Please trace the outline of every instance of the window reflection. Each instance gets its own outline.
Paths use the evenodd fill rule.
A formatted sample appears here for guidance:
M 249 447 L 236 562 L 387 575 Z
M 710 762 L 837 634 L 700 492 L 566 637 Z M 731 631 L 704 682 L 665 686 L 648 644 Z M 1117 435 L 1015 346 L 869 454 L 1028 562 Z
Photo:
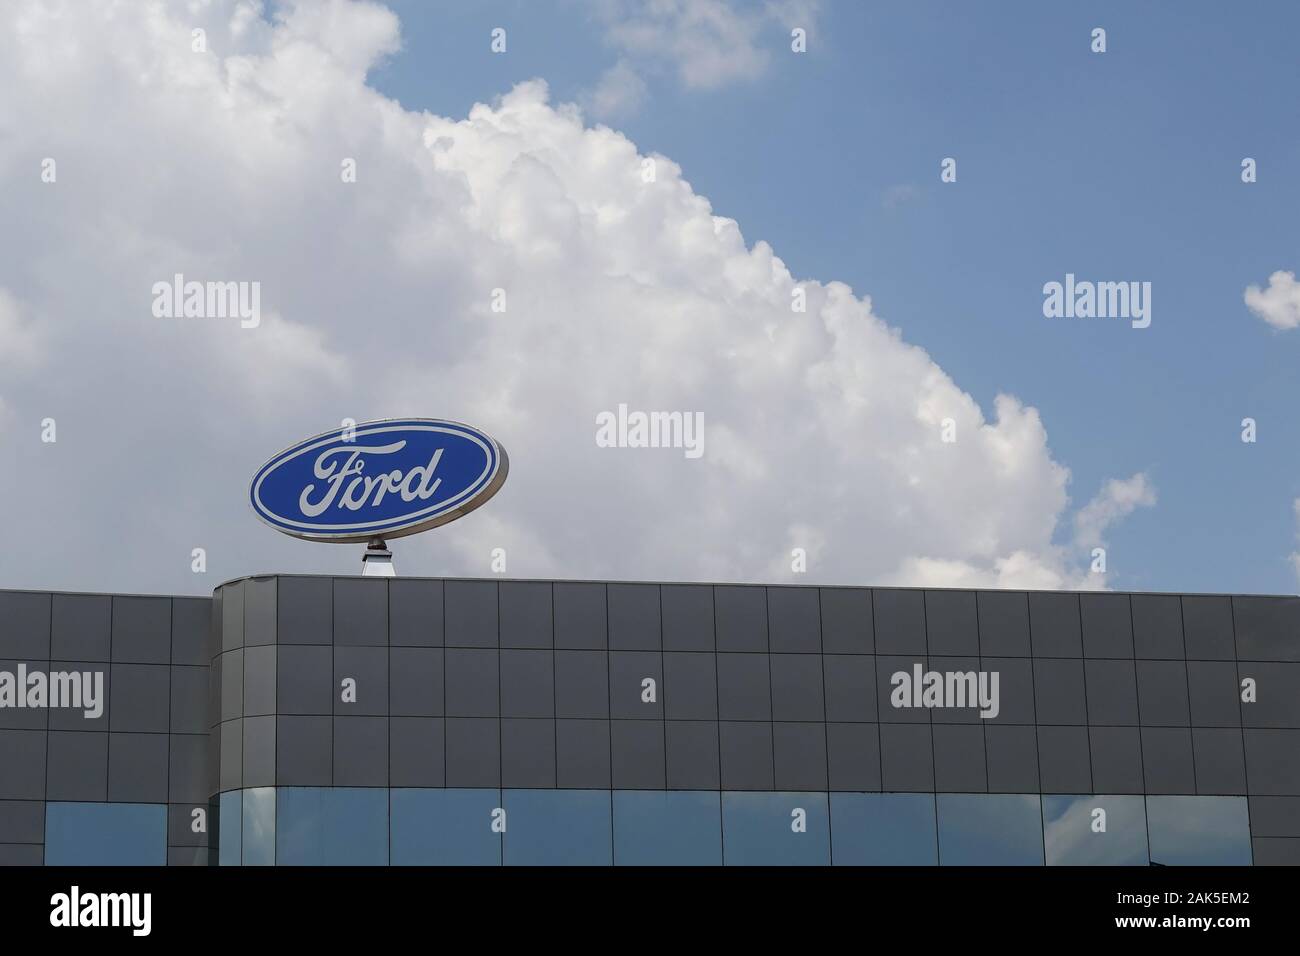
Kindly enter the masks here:
M 935 797 L 931 794 L 899 793 L 832 793 L 830 798 L 833 864 L 841 865 L 936 865 L 938 861 L 935 810 Z
M 1047 865 L 1148 865 L 1146 820 L 1144 798 L 1137 795 L 1089 796 L 1046 796 L 1042 797 L 1045 853 Z
M 661 791 L 329 788 L 257 788 L 220 794 L 218 814 L 220 865 L 472 865 L 935 865 L 1145 865 L 1250 865 L 1251 848 L 1247 806 L 1244 797 L 1089 795 Z M 53 865 L 164 865 L 168 849 L 165 805 L 50 802 L 46 810 L 46 863 Z
M 219 848 L 218 861 L 220 866 L 240 866 L 242 861 L 242 802 L 240 790 L 221 792 L 219 800 L 219 828 L 218 832 Z
M 1042 865 L 1044 860 L 1040 799 L 1035 795 L 999 794 L 939 794 L 936 799 L 940 862 L 944 865 Z
M 1146 800 L 1151 863 L 1162 865 L 1249 865 L 1252 859 L 1247 804 L 1245 797 L 1195 796 L 1148 796 Z
M 242 861 L 245 866 L 269 866 L 275 864 L 275 810 L 276 792 L 274 788 L 257 788 L 243 791 L 242 810 Z
M 388 861 L 388 790 L 379 788 L 280 788 L 277 792 L 275 827 L 276 862 L 280 865 L 386 865 Z
M 614 859 L 615 865 L 722 865 L 722 825 L 719 793 L 704 791 L 616 791 L 613 797 Z
M 829 821 L 827 793 L 807 793 L 725 792 L 722 797 L 724 863 L 728 865 L 830 865 Z
M 501 806 L 500 792 L 495 789 L 403 789 L 391 789 L 391 860 L 393 865 L 497 866 L 501 864 L 501 835 L 492 831 L 492 813 Z
M 508 865 L 610 865 L 612 861 L 611 814 L 611 792 L 602 790 L 504 790 L 503 801 L 507 822 L 504 838 L 504 862 Z
M 46 809 L 45 864 L 53 866 L 161 866 L 166 864 L 166 805 L 97 803 L 50 802 Z

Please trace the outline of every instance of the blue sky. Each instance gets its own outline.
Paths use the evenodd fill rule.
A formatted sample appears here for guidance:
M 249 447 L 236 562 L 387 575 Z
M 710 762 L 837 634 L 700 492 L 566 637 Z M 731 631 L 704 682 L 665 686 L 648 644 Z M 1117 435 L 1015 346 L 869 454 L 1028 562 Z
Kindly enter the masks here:
M 1296 360 L 1300 331 L 1277 332 L 1244 307 L 1243 290 L 1300 265 L 1297 112 L 1300 94 L 1294 51 L 1300 9 L 1290 4 L 973 4 L 823 3 L 805 56 L 789 54 L 787 32 L 775 21 L 755 41 L 772 49 L 771 63 L 759 75 L 710 88 L 688 88 L 666 62 L 645 68 L 646 96 L 637 109 L 609 121 L 646 152 L 659 151 L 682 165 L 684 178 L 723 215 L 737 219 L 748 243 L 766 239 L 796 275 L 847 282 L 910 341 L 925 348 L 989 413 L 994 395 L 1006 391 L 1041 410 L 1054 457 L 1072 469 L 1071 496 L 1077 506 L 1091 498 L 1105 478 L 1146 471 L 1160 499 L 1112 529 L 1109 544 L 1113 585 L 1136 590 L 1296 592 L 1294 500 L 1300 493 Z M 581 100 L 620 55 L 585 3 L 487 2 L 472 4 L 396 2 L 405 48 L 370 76 L 372 84 L 407 107 L 454 117 L 534 76 L 549 82 L 553 101 Z M 1042 285 L 1071 272 L 1081 279 L 1151 281 L 1154 321 L 1143 331 L 1116 320 L 1048 320 L 1042 316 Z M 491 55 L 487 35 L 497 25 L 508 30 L 508 54 Z M 958 182 L 939 182 L 939 161 L 948 155 L 958 160 Z M 1242 444 L 1239 423 L 1247 415 L 1258 420 L 1259 442 Z M 1239 165 L 1247 155 L 1258 160 L 1259 182 L 1242 184 Z M 1090 30 L 1107 29 L 1107 53 L 1090 52 Z

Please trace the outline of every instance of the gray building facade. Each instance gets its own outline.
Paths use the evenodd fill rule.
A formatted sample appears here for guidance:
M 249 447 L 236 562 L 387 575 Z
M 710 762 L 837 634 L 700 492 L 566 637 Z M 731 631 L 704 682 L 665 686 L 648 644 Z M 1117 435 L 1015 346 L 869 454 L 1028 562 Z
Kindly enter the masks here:
M 0 864 L 73 863 L 85 858 L 148 864 L 201 865 L 208 863 L 210 832 L 207 816 L 217 754 L 210 735 L 211 599 L 0 591 Z M 100 714 L 91 717 L 85 707 L 18 707 L 16 677 L 22 673 L 101 675 Z M 6 700 L 5 677 L 14 694 Z
M 207 599 L 0 592 L 0 671 L 103 671 L 107 703 L 99 718 L 57 709 L 0 707 L 0 863 L 333 864 L 481 864 L 1271 864 L 1300 862 L 1300 597 L 285 576 L 232 580 Z M 936 698 L 921 693 L 933 675 Z

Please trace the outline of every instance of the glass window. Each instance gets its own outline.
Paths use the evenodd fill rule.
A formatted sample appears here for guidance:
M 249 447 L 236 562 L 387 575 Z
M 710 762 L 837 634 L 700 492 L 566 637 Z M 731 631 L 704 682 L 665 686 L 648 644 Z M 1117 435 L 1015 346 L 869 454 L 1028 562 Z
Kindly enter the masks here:
M 1044 861 L 1040 798 L 1036 795 L 1000 794 L 938 794 L 937 799 L 939 858 L 942 865 L 1042 865 Z
M 1183 796 L 1150 796 L 1146 798 L 1151 862 L 1156 865 L 1250 865 L 1252 857 L 1246 798 L 1240 797 Z
M 1144 866 L 1148 864 L 1146 821 L 1144 799 L 1141 795 L 1108 796 L 1046 796 L 1042 797 L 1045 854 L 1047 865 L 1133 865 Z
M 609 792 L 596 790 L 504 790 L 503 795 L 507 824 L 504 842 L 504 861 L 506 865 L 610 865 L 612 861 L 611 804 Z
M 411 789 L 391 789 L 391 860 L 393 865 L 413 865 L 496 866 L 501 864 L 501 836 L 492 830 L 493 811 L 501 806 L 500 792 L 495 789 Z
M 242 861 L 242 807 L 241 792 L 237 790 L 222 792 L 219 799 L 219 866 L 240 866 Z
M 613 794 L 614 860 L 616 865 L 722 865 L 722 827 L 719 794 L 702 791 L 679 792 L 667 791 L 618 791 Z
M 278 788 L 275 818 L 276 862 L 281 865 L 386 865 L 388 861 L 388 790 L 380 788 Z
M 832 844 L 832 857 L 834 865 L 936 865 L 938 861 L 934 796 L 930 794 L 894 793 L 832 793 L 830 797 Z
M 830 865 L 829 818 L 826 793 L 758 792 L 724 792 L 722 798 L 724 863 L 728 865 Z
M 257 866 L 275 865 L 275 789 L 270 787 L 242 790 L 242 859 L 244 865 Z
M 166 865 L 166 805 L 156 804 L 73 803 L 49 802 L 46 809 L 45 864 L 52 866 L 126 866 L 130 865 L 161 866 Z

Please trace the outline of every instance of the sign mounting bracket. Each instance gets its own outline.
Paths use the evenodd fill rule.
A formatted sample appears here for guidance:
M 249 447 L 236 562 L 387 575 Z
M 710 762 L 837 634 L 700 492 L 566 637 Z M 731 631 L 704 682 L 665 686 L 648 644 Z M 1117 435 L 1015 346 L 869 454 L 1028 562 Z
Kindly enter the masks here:
M 380 537 L 374 537 L 368 543 L 366 552 L 362 555 L 362 576 L 396 577 L 396 573 L 392 558 L 392 552 L 388 549 L 385 541 Z

